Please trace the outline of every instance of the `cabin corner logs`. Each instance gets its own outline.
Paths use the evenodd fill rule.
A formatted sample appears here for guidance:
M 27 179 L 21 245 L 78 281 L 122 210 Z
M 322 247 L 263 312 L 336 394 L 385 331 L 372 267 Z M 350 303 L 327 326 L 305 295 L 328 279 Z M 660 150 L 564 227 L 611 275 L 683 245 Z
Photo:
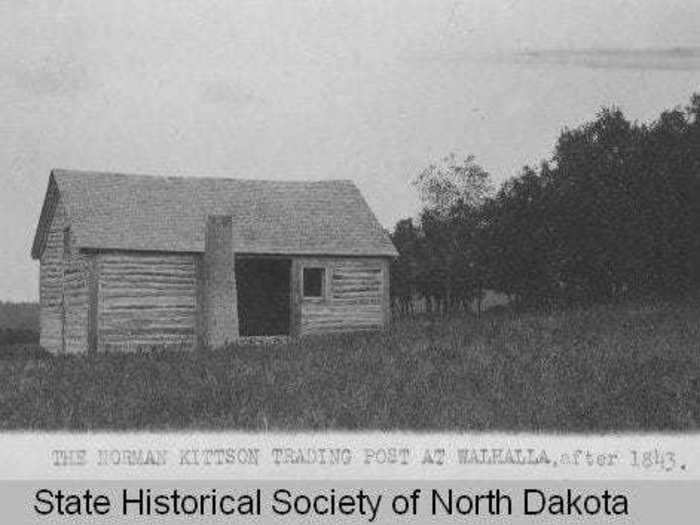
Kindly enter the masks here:
M 88 270 L 86 254 L 73 246 L 70 229 L 67 225 L 65 210 L 60 199 L 55 199 L 51 223 L 46 234 L 45 246 L 40 259 L 40 302 L 41 306 L 40 325 L 40 344 L 49 351 L 58 352 L 75 353 L 85 351 L 87 344 L 88 307 L 87 296 L 87 284 Z
M 236 280 L 237 261 L 277 259 L 289 261 L 288 290 L 288 334 L 294 336 L 345 331 L 379 329 L 389 323 L 389 257 L 293 256 L 260 256 L 234 253 L 230 217 L 216 217 L 208 221 L 205 253 L 188 253 L 78 250 L 73 246 L 70 229 L 64 228 L 65 215 L 59 199 L 40 260 L 41 343 L 47 350 L 58 353 L 125 351 L 156 347 L 193 348 L 200 346 L 219 346 L 239 337 L 239 315 L 246 315 L 238 303 Z M 322 297 L 305 297 L 303 286 L 304 268 L 322 269 L 324 282 Z

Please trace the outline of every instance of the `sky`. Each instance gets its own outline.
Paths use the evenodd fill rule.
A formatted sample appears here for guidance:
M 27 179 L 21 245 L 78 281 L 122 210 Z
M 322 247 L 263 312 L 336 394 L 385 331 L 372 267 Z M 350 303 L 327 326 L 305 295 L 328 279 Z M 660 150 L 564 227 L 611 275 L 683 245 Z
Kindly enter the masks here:
M 151 174 L 276 179 L 354 179 L 382 224 L 390 228 L 399 218 L 416 215 L 419 203 L 410 182 L 422 168 L 452 152 L 459 156 L 473 155 L 498 183 L 549 156 L 560 130 L 591 120 L 601 107 L 616 105 L 632 120 L 651 121 L 664 109 L 685 105 L 694 91 L 700 91 L 700 3 L 695 0 L 437 0 L 197 1 L 0 0 L 0 300 L 36 300 L 38 296 L 38 263 L 30 259 L 30 249 L 50 170 L 55 167 Z

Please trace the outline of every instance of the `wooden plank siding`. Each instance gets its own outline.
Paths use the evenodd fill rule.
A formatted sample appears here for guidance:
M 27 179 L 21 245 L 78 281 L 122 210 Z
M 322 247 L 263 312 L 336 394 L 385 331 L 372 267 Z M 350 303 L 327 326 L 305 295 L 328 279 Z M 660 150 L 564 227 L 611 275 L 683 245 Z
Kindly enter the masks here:
M 113 350 L 133 350 L 158 346 L 194 348 L 197 341 L 197 270 L 195 260 L 196 256 L 192 254 L 164 253 L 115 252 L 98 254 L 96 264 L 98 276 L 98 304 L 97 327 L 98 351 Z
M 301 308 L 300 335 L 334 332 L 379 329 L 385 325 L 385 283 L 388 278 L 388 267 L 383 258 L 299 258 L 294 266 L 301 275 L 304 267 L 324 267 L 326 278 L 324 298 L 303 298 L 301 279 L 293 280 L 296 289 L 292 295 L 300 298 Z

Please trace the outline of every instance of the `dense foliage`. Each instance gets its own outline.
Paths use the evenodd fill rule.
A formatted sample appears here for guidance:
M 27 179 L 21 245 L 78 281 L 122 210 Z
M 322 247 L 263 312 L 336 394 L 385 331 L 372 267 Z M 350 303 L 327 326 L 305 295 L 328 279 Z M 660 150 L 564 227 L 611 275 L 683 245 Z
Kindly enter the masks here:
M 556 144 L 552 158 L 536 167 L 525 167 L 521 173 L 507 181 L 495 194 L 488 191 L 487 175 L 469 157 L 463 166 L 448 157 L 441 169 L 432 166 L 415 180 L 425 206 L 416 224 L 408 218 L 397 223 L 392 236 L 401 256 L 393 267 L 393 294 L 400 304 L 417 294 L 428 298 L 442 310 L 478 296 L 484 287 L 508 293 L 520 304 L 546 305 L 567 303 L 600 302 L 633 298 L 678 296 L 698 289 L 700 278 L 700 95 L 694 95 L 688 108 L 665 111 L 651 124 L 630 123 L 618 109 L 603 109 L 594 120 L 574 129 L 563 130 Z

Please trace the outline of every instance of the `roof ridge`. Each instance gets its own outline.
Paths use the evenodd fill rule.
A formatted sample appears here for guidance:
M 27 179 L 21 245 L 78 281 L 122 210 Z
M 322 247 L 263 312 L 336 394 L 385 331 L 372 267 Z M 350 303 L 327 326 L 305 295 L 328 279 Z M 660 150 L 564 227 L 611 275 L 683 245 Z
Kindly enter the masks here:
M 174 179 L 178 180 L 223 181 L 228 181 L 232 180 L 242 182 L 281 183 L 300 184 L 321 183 L 347 183 L 356 186 L 353 180 L 348 178 L 328 179 L 270 179 L 231 177 L 199 176 L 193 175 L 169 175 L 138 173 L 132 173 L 61 168 L 52 168 L 51 175 L 60 177 L 67 176 L 119 177 L 163 180 Z

